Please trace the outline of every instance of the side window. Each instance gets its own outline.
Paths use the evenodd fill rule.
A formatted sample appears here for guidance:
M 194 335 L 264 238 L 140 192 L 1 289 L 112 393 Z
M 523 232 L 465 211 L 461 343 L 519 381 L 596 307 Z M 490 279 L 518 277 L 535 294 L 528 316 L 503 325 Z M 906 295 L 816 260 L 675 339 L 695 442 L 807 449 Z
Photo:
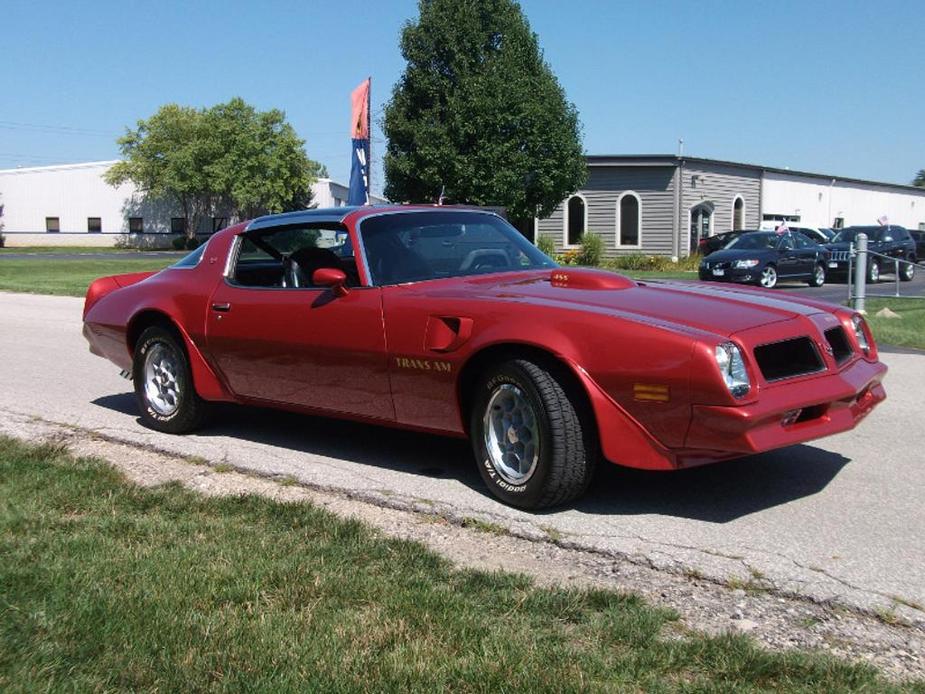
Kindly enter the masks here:
M 793 235 L 793 237 L 795 242 L 796 248 L 801 249 L 811 248 L 813 246 L 813 242 L 805 235 L 802 233 L 797 233 Z
M 348 286 L 359 286 L 359 279 L 354 256 L 347 231 L 341 228 L 303 227 L 284 227 L 286 228 L 262 230 L 243 236 L 232 276 L 234 282 L 243 286 L 290 288 L 313 288 L 312 278 L 315 270 L 322 268 L 341 269 L 347 276 Z

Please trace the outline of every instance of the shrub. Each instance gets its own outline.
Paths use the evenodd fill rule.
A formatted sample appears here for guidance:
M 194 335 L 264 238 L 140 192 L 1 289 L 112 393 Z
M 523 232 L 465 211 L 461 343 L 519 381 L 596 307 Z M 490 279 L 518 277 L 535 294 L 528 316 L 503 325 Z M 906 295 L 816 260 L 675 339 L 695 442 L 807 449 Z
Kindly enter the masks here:
M 537 248 L 546 255 L 550 257 L 553 257 L 555 253 L 555 245 L 551 236 L 540 236 L 537 240 Z
M 587 232 L 581 236 L 581 246 L 578 252 L 577 264 L 582 265 L 596 267 L 600 265 L 603 251 L 603 240 L 598 234 Z

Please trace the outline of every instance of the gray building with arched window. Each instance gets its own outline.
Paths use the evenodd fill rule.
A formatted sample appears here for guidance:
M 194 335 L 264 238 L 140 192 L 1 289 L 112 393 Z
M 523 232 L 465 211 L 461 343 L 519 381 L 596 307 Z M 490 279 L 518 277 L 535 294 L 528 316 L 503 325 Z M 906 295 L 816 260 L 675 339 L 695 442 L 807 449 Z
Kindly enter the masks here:
M 534 220 L 534 235 L 551 237 L 559 253 L 579 246 L 582 234 L 590 232 L 602 236 L 605 256 L 636 253 L 681 257 L 696 249 L 699 239 L 729 230 L 766 228 L 784 220 L 806 226 L 833 227 L 874 223 L 883 216 L 908 228 L 925 228 L 925 189 L 710 159 L 669 155 L 588 155 L 588 178 L 582 188 L 561 203 L 549 218 Z

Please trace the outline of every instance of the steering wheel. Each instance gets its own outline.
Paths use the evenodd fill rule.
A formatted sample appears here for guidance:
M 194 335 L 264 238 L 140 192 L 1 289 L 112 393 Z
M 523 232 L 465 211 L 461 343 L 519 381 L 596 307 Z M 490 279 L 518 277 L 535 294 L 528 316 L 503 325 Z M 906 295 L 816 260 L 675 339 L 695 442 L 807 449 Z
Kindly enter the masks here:
M 464 272 L 470 270 L 479 271 L 486 268 L 506 268 L 511 266 L 511 262 L 507 253 L 501 249 L 477 249 L 470 252 L 463 261 L 459 269 Z
M 283 257 L 282 261 L 283 267 L 282 286 L 285 288 L 299 288 L 301 285 L 301 271 L 297 262 L 289 255 Z

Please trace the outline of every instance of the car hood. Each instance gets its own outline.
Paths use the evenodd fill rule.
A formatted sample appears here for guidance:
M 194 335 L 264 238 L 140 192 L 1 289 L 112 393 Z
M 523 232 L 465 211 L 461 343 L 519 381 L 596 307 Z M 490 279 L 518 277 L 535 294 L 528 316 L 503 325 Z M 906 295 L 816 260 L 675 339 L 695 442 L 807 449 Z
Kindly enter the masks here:
M 649 323 L 655 323 L 728 336 L 748 329 L 823 312 L 825 308 L 810 301 L 769 294 L 761 290 L 730 288 L 685 281 L 636 282 L 622 275 L 602 270 L 560 268 L 550 271 L 483 276 L 406 285 L 407 289 L 435 298 L 448 298 L 461 303 L 467 300 L 492 300 L 531 305 L 544 309 L 569 309 Z

